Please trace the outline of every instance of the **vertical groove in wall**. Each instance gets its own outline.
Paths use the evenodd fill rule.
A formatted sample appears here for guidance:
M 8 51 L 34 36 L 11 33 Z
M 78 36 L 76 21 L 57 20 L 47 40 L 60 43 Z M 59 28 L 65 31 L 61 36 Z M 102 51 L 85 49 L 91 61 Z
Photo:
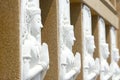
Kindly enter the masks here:
M 94 59 L 99 57 L 99 55 L 98 52 L 99 54 L 98 48 L 99 50 L 98 46 L 99 48 L 98 44 L 99 46 L 98 41 L 98 17 L 99 16 L 95 15 L 93 16 L 92 17 L 92 33 L 94 37 L 95 45 L 96 46 L 94 55 Z
M 73 46 L 73 53 L 79 52 L 81 54 L 81 60 L 82 60 L 82 38 L 81 38 L 82 37 L 82 29 L 81 29 L 81 23 L 82 21 L 81 21 L 81 4 L 80 3 L 72 3 L 70 4 L 71 24 L 74 25 L 74 35 L 75 35 L 76 40 L 74 46 Z M 82 70 L 84 70 L 81 67 L 80 73 L 76 80 L 82 80 L 83 78 L 82 78 L 82 75 L 83 75 Z M 83 62 L 81 61 L 81 62 Z M 82 65 L 81 66 L 82 67 Z M 83 63 L 82 63 L 83 64 Z
M 98 27 L 98 16 L 97 15 L 93 15 L 92 18 L 92 33 L 94 37 L 95 45 L 96 46 L 94 54 L 94 59 L 99 58 L 100 59 L 99 46 L 99 35 L 98 37 L 99 33 L 98 30 L 99 32 Z M 100 80 L 100 74 L 97 78 L 97 80 Z
M 42 21 L 44 28 L 43 26 L 42 33 L 42 42 L 46 42 L 48 44 L 49 50 L 50 66 L 50 67 L 46 75 L 45 80 L 58 80 L 58 38 L 57 40 L 58 35 L 58 31 L 57 16 L 57 5 L 59 5 L 55 3 L 57 3 L 56 0 L 46 0 L 48 1 L 44 0 L 40 0 L 40 4 L 42 17 Z
M 111 62 L 111 47 L 110 34 L 110 25 L 109 24 L 107 25 L 106 23 L 106 41 L 108 44 L 110 54 L 107 60 L 110 65 Z
M 120 54 L 120 29 L 119 29 L 117 30 L 116 31 L 116 35 L 117 33 L 116 39 L 117 37 L 116 42 L 117 40 L 116 45 L 116 46 L 119 50 L 119 56 Z M 120 61 L 119 59 L 118 65 L 120 66 Z M 119 27 L 120 27 L 120 26 L 119 25 Z
M 119 20 L 119 27 L 118 25 L 119 29 L 117 31 L 117 35 L 118 39 L 117 37 L 118 42 L 117 40 L 118 44 L 119 52 L 120 55 L 120 0 L 117 0 L 117 9 Z M 120 65 L 120 59 L 119 61 L 119 67 Z
M 118 36 L 117 40 L 118 44 L 117 42 L 118 45 L 119 53 L 120 56 L 120 28 L 117 32 L 117 38 Z M 120 67 L 120 59 L 118 63 L 119 65 Z M 120 26 L 119 25 L 119 27 L 120 27 Z

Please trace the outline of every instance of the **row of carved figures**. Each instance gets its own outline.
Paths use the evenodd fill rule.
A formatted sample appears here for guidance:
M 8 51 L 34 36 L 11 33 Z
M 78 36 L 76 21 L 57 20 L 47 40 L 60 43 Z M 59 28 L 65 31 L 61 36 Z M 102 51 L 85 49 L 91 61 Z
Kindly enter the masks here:
M 111 64 L 109 65 L 107 61 L 108 58 L 110 53 L 109 51 L 108 44 L 106 43 L 101 43 L 100 46 L 100 53 L 101 51 L 100 56 L 102 57 L 94 59 L 93 57 L 94 53 L 95 46 L 94 41 L 94 36 L 87 36 L 86 39 L 87 43 L 86 41 L 86 49 L 87 49 L 84 56 L 83 69 L 84 73 L 83 71 L 84 75 L 84 80 L 96 80 L 100 74 L 100 80 L 120 80 L 120 69 L 117 63 L 118 63 L 119 59 L 119 50 L 116 48 L 114 48 L 112 52 L 113 54 L 113 58 Z
M 49 54 L 48 45 L 45 43 L 41 44 L 41 28 L 43 28 L 43 26 L 41 20 L 41 11 L 39 7 L 39 0 L 28 0 L 28 2 L 27 2 L 24 15 L 25 15 L 24 24 L 22 32 L 22 80 L 44 80 L 44 76 L 46 75 L 47 71 L 49 68 Z M 101 80 L 111 80 L 109 79 L 116 80 L 120 80 L 120 69 L 117 63 L 119 60 L 119 50 L 116 48 L 113 49 L 113 53 L 114 53 L 112 62 L 110 65 L 108 64 L 107 59 L 109 55 L 108 44 L 106 43 L 105 42 L 100 44 L 101 49 L 101 59 L 97 58 L 95 59 L 93 58 L 95 46 L 94 40 L 94 36 L 90 35 L 86 35 L 85 38 L 85 44 L 83 45 L 86 45 L 84 56 L 83 65 L 83 70 L 84 80 L 96 80 L 99 74 L 100 74 L 100 76 Z M 79 52 L 76 53 L 74 57 L 74 55 L 72 51 L 72 47 L 74 44 L 74 42 L 76 39 L 74 35 L 74 26 L 69 24 L 69 20 L 67 23 L 67 19 L 66 17 L 63 21 L 61 36 L 62 36 L 60 42 L 61 40 L 60 49 L 60 70 L 59 68 L 60 76 L 60 80 L 74 80 L 77 78 L 81 71 L 81 57 Z

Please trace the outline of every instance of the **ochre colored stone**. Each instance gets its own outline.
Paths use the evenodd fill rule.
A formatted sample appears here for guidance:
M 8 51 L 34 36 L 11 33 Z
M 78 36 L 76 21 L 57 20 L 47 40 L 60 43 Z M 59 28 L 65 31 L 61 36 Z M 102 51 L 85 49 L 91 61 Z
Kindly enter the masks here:
M 48 44 L 49 50 L 50 66 L 50 67 L 45 77 L 45 80 L 58 80 L 58 72 L 59 74 L 58 69 L 58 45 L 59 47 L 58 42 L 58 22 L 56 21 L 58 21 L 57 17 L 58 19 L 57 14 L 58 14 L 57 11 L 58 10 L 57 7 L 58 6 L 56 1 L 58 0 L 46 0 L 48 1 L 44 0 L 40 0 L 40 4 L 42 17 L 42 21 L 44 28 L 43 26 L 42 33 L 42 42 L 46 42 Z
M 20 55 L 19 40 L 19 0 L 0 0 L 0 80 L 20 80 Z

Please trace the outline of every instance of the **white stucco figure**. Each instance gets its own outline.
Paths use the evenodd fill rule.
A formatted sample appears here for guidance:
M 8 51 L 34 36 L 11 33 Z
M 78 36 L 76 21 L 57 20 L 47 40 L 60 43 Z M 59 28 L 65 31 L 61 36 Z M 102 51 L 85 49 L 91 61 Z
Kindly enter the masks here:
M 82 7 L 82 11 L 83 15 L 82 13 L 83 25 L 82 23 L 83 27 L 83 44 L 82 42 L 83 48 L 83 76 L 84 80 L 96 80 L 97 77 L 99 73 L 99 59 L 97 58 L 95 59 L 93 58 L 95 46 L 94 41 L 94 36 L 92 36 L 92 23 L 91 12 L 90 8 L 86 5 L 84 4 Z
M 114 26 L 110 26 L 110 34 L 111 44 L 111 48 L 115 47 L 116 47 L 117 43 L 117 32 Z M 113 49 L 111 49 L 111 50 L 112 50 Z
M 43 80 L 47 70 L 48 70 L 49 66 L 49 56 L 48 45 L 45 43 L 44 42 L 41 46 L 41 29 L 43 26 L 41 20 L 41 11 L 37 4 L 36 5 L 37 0 L 29 0 L 27 3 L 27 8 L 25 8 L 25 13 L 26 11 L 25 16 L 26 16 L 25 19 L 26 23 L 25 21 L 26 26 L 24 26 L 22 36 L 22 55 L 23 69 L 22 73 L 23 75 L 23 79 L 21 80 Z
M 85 5 L 83 5 L 82 9 L 83 15 L 82 13 L 83 22 L 82 26 L 83 24 L 83 28 L 85 35 L 89 35 L 92 34 L 92 24 L 91 13 L 90 8 Z
M 83 69 L 84 73 L 84 77 L 85 75 L 84 80 L 96 80 L 97 77 L 99 73 L 99 67 L 100 63 L 99 65 L 99 60 L 97 57 L 96 60 L 94 60 L 93 55 L 95 47 L 94 40 L 94 36 L 90 35 L 87 35 L 85 39 L 86 41 L 85 40 L 86 46 L 86 51 L 84 57 L 84 64 L 83 62 L 84 68 L 83 67 L 84 71 Z
M 110 53 L 109 54 L 108 44 L 106 43 L 102 43 L 100 44 L 101 56 L 101 65 L 100 78 L 102 80 L 111 80 L 112 75 L 109 64 L 108 65 L 107 58 L 108 58 Z
M 64 24 L 63 22 L 64 26 L 63 24 L 63 30 L 62 31 L 64 32 L 61 32 L 63 37 L 61 38 L 63 38 L 62 42 L 64 42 L 59 46 L 61 46 L 60 49 L 61 50 L 60 57 L 60 80 L 75 80 L 77 76 L 80 72 L 81 64 L 80 53 L 77 52 L 75 55 L 75 57 L 72 51 L 72 47 L 74 44 L 75 36 L 74 38 L 74 33 L 73 29 L 74 29 L 73 25 L 68 24 L 69 22 L 67 24 L 67 20 L 66 19 Z
M 113 74 L 112 79 L 113 80 L 120 80 L 120 69 L 118 63 L 120 57 L 119 54 L 119 50 L 117 48 L 113 48 L 112 53 L 113 53 L 112 58 L 113 58 L 111 64 L 110 63 L 110 68 Z
M 105 22 L 103 18 L 101 17 L 99 17 L 98 23 L 99 35 L 100 44 L 103 43 L 107 42 L 106 41 L 106 33 L 105 26 L 106 28 L 105 23 Z M 101 35 L 101 33 L 102 33 L 102 34 Z

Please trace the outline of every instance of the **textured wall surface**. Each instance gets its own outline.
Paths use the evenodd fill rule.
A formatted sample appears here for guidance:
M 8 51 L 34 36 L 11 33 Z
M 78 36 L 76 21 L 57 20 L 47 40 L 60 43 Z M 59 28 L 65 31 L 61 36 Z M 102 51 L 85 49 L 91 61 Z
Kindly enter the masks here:
M 42 15 L 42 21 L 44 28 L 42 30 L 42 41 L 47 43 L 49 48 L 50 65 L 50 67 L 45 78 L 45 80 L 58 80 L 58 37 L 57 39 L 58 35 L 57 37 L 58 33 L 57 20 L 57 6 L 59 6 L 55 4 L 57 3 L 56 1 L 58 0 L 46 0 L 48 1 L 44 0 L 40 0 L 40 4 Z
M 119 54 L 120 56 L 120 28 L 118 31 L 118 36 L 117 34 L 118 38 L 118 40 L 117 38 L 118 42 Z M 120 59 L 118 63 L 119 65 L 120 67 Z
M 20 63 L 19 56 L 19 9 L 18 5 L 19 7 L 19 3 L 18 1 L 20 0 L 0 0 L 0 80 L 19 80 L 20 78 L 20 73 L 19 68 L 20 64 L 18 63 Z
M 20 7 L 19 1 L 21 0 L 0 0 L 0 80 L 20 80 L 20 65 L 19 40 L 19 5 Z M 58 80 L 58 45 L 59 47 L 58 40 L 58 23 L 57 25 L 58 17 L 57 18 L 58 12 L 57 14 L 58 7 L 57 9 L 58 4 L 57 0 L 41 0 L 41 6 L 40 4 L 42 15 L 42 22 L 44 26 L 44 27 L 42 30 L 42 42 L 46 42 L 47 43 L 49 47 L 50 57 L 50 69 L 49 69 L 45 78 L 45 80 Z M 73 47 L 73 52 L 80 52 L 82 55 L 82 42 L 81 35 L 82 37 L 81 28 L 82 30 L 81 23 L 81 13 L 80 9 L 81 5 L 78 3 L 71 3 L 71 24 L 74 25 L 75 29 L 74 28 L 75 34 L 76 39 L 75 44 Z M 98 47 L 98 43 L 97 45 L 98 39 L 98 35 L 97 28 L 94 27 L 97 26 L 97 22 L 95 20 L 96 24 L 94 24 L 93 34 L 95 37 L 96 42 L 95 42 L 97 47 Z M 120 28 L 118 31 L 118 46 L 120 50 Z M 82 71 L 77 79 L 78 80 L 82 80 Z M 118 0 L 117 0 L 117 4 L 118 6 L 120 5 L 120 1 Z M 120 15 L 120 7 L 117 7 L 119 12 L 119 17 Z M 98 57 L 100 55 L 96 53 L 94 57 Z M 95 50 L 95 53 L 99 52 L 97 51 L 99 50 Z M 108 38 L 106 39 L 109 39 L 109 35 L 107 36 Z M 96 19 L 96 16 L 95 17 Z M 97 31 L 94 31 L 95 30 Z M 109 40 L 108 41 L 109 43 Z

